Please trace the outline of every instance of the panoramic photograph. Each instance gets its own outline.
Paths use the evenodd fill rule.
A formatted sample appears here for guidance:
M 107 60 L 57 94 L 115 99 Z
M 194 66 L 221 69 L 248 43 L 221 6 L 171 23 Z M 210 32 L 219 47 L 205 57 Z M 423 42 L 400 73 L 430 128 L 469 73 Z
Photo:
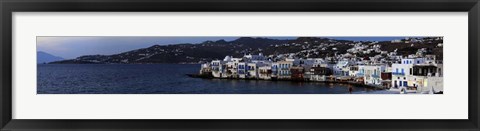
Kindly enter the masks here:
M 133 36 L 37 36 L 37 94 L 443 94 L 443 36 L 379 36 L 375 37 L 313 36 L 253 36 L 249 37 L 201 36 L 179 36 L 175 37 L 157 36 L 140 37 Z

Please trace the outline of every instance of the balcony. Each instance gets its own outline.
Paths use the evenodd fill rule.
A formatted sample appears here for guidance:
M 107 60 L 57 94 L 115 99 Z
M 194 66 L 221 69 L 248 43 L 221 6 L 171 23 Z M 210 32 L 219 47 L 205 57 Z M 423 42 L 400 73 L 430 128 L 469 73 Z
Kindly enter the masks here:
M 401 76 L 405 75 L 405 73 L 399 72 L 392 72 L 392 75 L 401 75 Z

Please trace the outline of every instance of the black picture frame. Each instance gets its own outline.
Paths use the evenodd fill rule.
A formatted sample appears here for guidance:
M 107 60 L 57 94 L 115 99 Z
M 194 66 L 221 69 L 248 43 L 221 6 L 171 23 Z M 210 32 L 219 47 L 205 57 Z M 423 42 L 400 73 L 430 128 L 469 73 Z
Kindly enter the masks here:
M 479 130 L 479 89 L 478 71 L 479 53 L 479 11 L 480 7 L 479 0 L 84 0 L 80 1 L 76 0 L 0 0 L 1 33 L 0 38 L 0 71 L 1 77 L 0 100 L 0 129 L 5 130 L 104 130 L 108 129 L 123 130 L 243 130 L 337 130 L 428 130 Z M 469 63 L 468 68 L 468 92 L 468 120 L 421 120 L 417 119 L 413 120 L 321 120 L 241 120 L 114 120 L 24 120 L 12 119 L 12 12 L 158 12 L 166 11 L 187 12 L 195 11 L 212 12 L 220 11 L 225 12 L 328 12 L 418 12 L 468 12 L 468 48 L 469 54 L 468 59 Z

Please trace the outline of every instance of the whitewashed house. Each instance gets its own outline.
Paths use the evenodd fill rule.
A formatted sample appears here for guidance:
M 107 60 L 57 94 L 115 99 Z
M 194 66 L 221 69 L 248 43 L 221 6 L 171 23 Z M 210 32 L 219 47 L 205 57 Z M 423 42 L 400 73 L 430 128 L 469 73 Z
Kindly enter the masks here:
M 349 74 L 348 72 L 349 76 L 356 77 L 357 77 L 357 75 L 359 72 L 359 66 L 357 65 L 353 65 L 349 66 L 350 70 L 349 68 Z
M 219 78 L 222 77 L 223 71 L 223 66 L 222 68 L 224 61 L 218 60 L 213 60 L 211 63 L 211 68 L 213 77 Z
M 311 73 L 308 78 L 309 78 L 310 81 L 325 81 L 327 80 L 327 76 L 332 75 L 332 70 L 330 68 L 324 67 L 311 67 L 309 70 L 310 74 Z
M 246 78 L 247 70 L 246 71 L 247 67 L 247 63 L 243 62 L 239 62 L 238 65 L 237 70 L 238 78 L 242 78 L 242 79 Z
M 401 59 L 400 63 L 398 63 L 392 64 L 392 87 L 395 89 L 403 87 L 407 88 L 410 87 L 414 87 L 415 81 L 416 81 L 415 78 L 412 77 L 413 73 L 413 65 L 416 64 L 424 64 L 425 62 L 425 58 L 408 58 L 406 59 Z
M 290 79 L 291 77 L 291 72 L 290 70 L 292 66 L 293 68 L 293 62 L 295 61 L 280 61 L 278 62 L 277 62 L 279 67 L 278 69 L 278 73 L 277 78 L 280 79 Z
M 386 71 L 386 66 L 384 65 L 361 65 L 364 79 L 364 84 L 379 85 L 381 85 L 382 80 L 381 77 L 381 73 Z
M 412 79 L 414 79 L 415 80 L 411 83 L 413 84 L 412 86 L 417 89 L 417 92 L 422 93 L 431 93 L 429 92 L 436 93 L 442 91 L 443 93 L 443 72 L 442 67 L 443 69 L 443 64 L 420 64 L 418 65 L 414 65 L 413 68 L 413 72 Z
M 253 79 L 258 78 L 258 66 L 262 64 L 259 63 L 247 63 L 246 74 L 246 78 L 251 78 Z
M 271 71 L 272 71 L 271 75 L 272 79 L 274 79 L 278 78 L 279 67 L 279 63 L 275 62 L 274 61 L 271 65 Z
M 258 78 L 260 79 L 267 80 L 271 80 L 272 78 L 272 68 L 271 64 L 264 64 L 258 67 Z
M 333 68 L 333 74 L 337 76 L 349 76 L 350 65 L 353 65 L 353 62 L 349 61 L 338 61 L 336 65 Z

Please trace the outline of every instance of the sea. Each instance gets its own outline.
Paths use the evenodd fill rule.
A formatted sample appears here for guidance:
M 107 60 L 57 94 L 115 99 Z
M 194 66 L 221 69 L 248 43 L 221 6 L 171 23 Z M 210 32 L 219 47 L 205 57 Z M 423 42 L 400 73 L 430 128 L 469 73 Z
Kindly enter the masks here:
M 251 80 L 215 79 L 192 78 L 185 74 L 199 74 L 200 64 L 37 64 L 37 94 L 349 94 L 348 88 L 353 88 L 353 94 L 394 94 L 396 93 L 383 90 L 379 90 L 346 84 L 329 84 L 318 82 L 301 82 L 279 81 Z

